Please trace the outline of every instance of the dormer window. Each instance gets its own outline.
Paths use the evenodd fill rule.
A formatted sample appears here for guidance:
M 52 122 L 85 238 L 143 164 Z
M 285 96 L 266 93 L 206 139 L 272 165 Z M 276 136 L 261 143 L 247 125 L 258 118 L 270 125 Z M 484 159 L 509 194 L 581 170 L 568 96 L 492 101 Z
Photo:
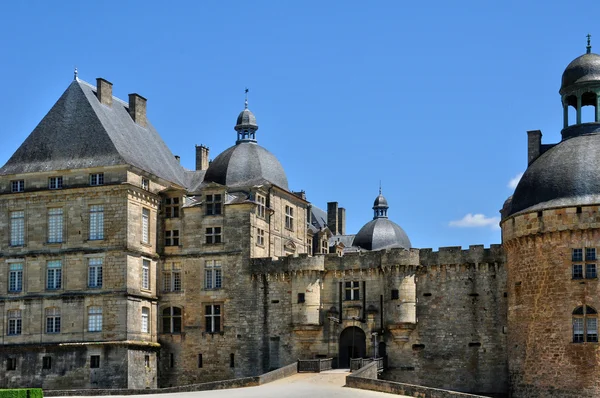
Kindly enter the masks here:
M 104 174 L 102 173 L 92 173 L 94 174 L 90 174 L 90 186 L 99 186 L 104 184 Z
M 179 216 L 179 208 L 180 200 L 177 196 L 176 198 L 166 198 L 165 201 L 165 217 L 168 218 L 178 218 Z
M 149 190 L 149 179 L 143 178 L 142 177 L 141 184 L 141 188 L 145 190 Z
M 206 195 L 206 215 L 218 215 L 222 214 L 222 195 L 220 194 L 212 194 L 210 195 Z
M 11 181 L 11 192 L 24 192 L 24 180 L 13 180 L 15 181 Z
M 61 189 L 63 186 L 63 177 L 61 176 L 57 176 L 55 177 L 49 177 L 49 183 L 48 185 L 49 189 Z

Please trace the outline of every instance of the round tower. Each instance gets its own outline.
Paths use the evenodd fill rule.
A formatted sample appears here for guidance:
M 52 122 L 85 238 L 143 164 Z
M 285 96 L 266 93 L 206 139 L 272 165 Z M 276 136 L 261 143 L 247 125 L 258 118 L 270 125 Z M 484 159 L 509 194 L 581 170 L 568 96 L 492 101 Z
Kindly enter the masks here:
M 600 248 L 600 108 L 598 100 L 600 92 L 600 56 L 592 53 L 588 35 L 588 44 L 586 53 L 572 61 L 564 71 L 560 91 L 564 113 L 562 139 L 557 145 L 541 145 L 541 135 L 538 131 L 535 140 L 529 140 L 529 165 L 511 198 L 505 202 L 501 221 L 503 245 L 506 253 L 508 306 L 508 326 L 507 347 L 511 396 L 520 398 L 539 397 L 600 397 L 600 352 L 598 342 L 598 311 L 600 307 L 600 287 L 597 276 L 597 252 Z M 582 121 L 581 108 L 585 106 L 595 107 L 594 121 Z M 568 106 L 576 108 L 576 121 L 568 121 Z

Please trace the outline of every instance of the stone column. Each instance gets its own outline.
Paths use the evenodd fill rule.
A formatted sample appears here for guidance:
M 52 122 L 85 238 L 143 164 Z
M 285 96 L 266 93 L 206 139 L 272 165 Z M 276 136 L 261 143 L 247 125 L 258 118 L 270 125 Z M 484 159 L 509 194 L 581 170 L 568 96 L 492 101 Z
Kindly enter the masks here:
M 598 92 L 595 92 L 596 96 L 595 113 L 595 122 L 599 122 L 600 120 L 600 97 Z
M 578 125 L 581 124 L 581 110 L 582 104 L 581 106 L 582 101 L 581 99 L 581 95 L 577 95 L 577 117 L 576 122 Z
M 564 128 L 568 127 L 569 123 L 568 125 L 568 102 L 565 101 L 567 100 L 563 100 L 563 128 Z

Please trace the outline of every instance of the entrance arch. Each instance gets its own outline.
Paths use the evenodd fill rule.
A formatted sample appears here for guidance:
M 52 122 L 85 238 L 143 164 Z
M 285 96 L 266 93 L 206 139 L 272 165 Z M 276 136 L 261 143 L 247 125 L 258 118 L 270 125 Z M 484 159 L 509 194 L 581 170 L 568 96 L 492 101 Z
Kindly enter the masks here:
M 360 358 L 366 356 L 366 337 L 364 332 L 360 327 L 352 326 L 344 329 L 341 334 L 339 341 L 338 366 L 341 368 L 350 368 L 350 358 Z

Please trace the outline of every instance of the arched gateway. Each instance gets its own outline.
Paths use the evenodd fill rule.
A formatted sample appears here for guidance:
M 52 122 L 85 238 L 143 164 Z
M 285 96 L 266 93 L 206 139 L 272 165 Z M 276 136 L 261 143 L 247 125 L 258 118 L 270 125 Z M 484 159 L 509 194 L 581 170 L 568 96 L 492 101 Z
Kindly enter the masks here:
M 360 358 L 366 356 L 366 337 L 364 332 L 361 328 L 354 326 L 348 327 L 343 330 L 340 336 L 339 343 L 339 361 L 338 363 L 340 368 L 350 368 L 350 358 Z

